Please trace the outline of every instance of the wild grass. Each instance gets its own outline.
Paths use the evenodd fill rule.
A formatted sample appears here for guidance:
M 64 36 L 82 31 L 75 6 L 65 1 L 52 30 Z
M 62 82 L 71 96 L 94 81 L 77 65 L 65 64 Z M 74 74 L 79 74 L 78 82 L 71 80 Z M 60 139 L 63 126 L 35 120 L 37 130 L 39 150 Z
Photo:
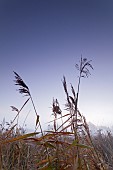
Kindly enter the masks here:
M 40 120 L 40 116 L 38 114 L 32 97 L 29 88 L 18 74 L 14 71 L 15 79 L 15 85 L 19 86 L 18 92 L 25 95 L 28 98 L 20 109 L 13 106 L 11 106 L 13 110 L 17 113 L 13 120 L 12 120 L 10 124 L 4 125 L 6 123 L 1 124 L 0 133 L 0 170 L 55 170 L 106 170 L 113 169 L 113 139 L 112 134 L 102 135 L 100 131 L 96 137 L 91 136 L 89 128 L 86 119 L 80 112 L 78 105 L 79 96 L 81 79 L 90 76 L 90 69 L 93 69 L 91 62 L 86 59 L 81 57 L 80 63 L 75 65 L 79 72 L 78 87 L 76 92 L 72 84 L 71 87 L 71 94 L 69 94 L 66 79 L 64 75 L 62 82 L 66 96 L 66 106 L 67 113 L 63 115 L 63 111 L 60 109 L 60 105 L 57 99 L 53 99 L 52 112 L 54 120 L 50 121 L 53 125 L 52 129 L 45 132 L 42 128 Z M 31 101 L 36 117 L 35 132 L 27 134 L 23 129 L 19 128 L 18 123 L 20 113 L 25 106 L 30 101 Z M 61 124 L 58 124 L 59 120 L 61 120 Z

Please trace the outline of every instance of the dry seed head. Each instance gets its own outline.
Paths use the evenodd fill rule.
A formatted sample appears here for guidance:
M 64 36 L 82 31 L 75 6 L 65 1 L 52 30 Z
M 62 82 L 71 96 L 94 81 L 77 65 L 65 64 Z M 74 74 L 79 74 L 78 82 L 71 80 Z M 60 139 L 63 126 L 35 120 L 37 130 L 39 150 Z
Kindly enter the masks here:
M 28 87 L 24 82 L 20 76 L 15 72 L 14 71 L 15 76 L 15 80 L 13 81 L 15 81 L 15 85 L 21 86 L 20 87 L 18 90 L 21 94 L 26 94 L 24 95 L 30 96 L 29 88 Z
M 68 94 L 67 88 L 67 84 L 66 81 L 65 76 L 63 76 L 63 79 L 62 83 L 63 81 L 63 86 L 66 94 Z
M 12 106 L 9 106 L 13 109 L 11 110 L 14 111 L 19 112 L 19 111 L 16 107 Z
M 55 101 L 53 98 L 53 108 L 52 109 L 53 113 L 60 114 L 61 114 L 61 111 L 58 100 L 56 99 Z
M 81 57 L 80 65 L 77 64 L 75 65 L 76 69 L 80 71 L 80 76 L 83 77 L 88 77 L 90 74 L 90 72 L 88 68 L 89 66 L 92 70 L 93 69 L 93 65 L 92 67 L 91 62 L 93 60 L 87 61 L 87 58 L 83 58 Z

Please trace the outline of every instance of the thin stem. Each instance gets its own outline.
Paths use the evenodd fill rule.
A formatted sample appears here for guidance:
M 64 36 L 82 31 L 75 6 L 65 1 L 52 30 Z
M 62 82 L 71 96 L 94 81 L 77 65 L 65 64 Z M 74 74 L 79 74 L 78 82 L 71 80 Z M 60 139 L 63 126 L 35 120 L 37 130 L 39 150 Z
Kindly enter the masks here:
M 32 98 L 31 93 L 30 95 L 31 101 L 35 112 L 36 114 L 36 116 L 38 116 L 35 105 L 34 106 L 34 102 Z M 41 125 L 40 121 L 39 120 L 39 125 L 41 132 L 44 142 L 45 142 L 43 131 Z M 48 151 L 46 146 L 44 145 L 46 150 L 48 159 L 50 164 L 51 164 Z

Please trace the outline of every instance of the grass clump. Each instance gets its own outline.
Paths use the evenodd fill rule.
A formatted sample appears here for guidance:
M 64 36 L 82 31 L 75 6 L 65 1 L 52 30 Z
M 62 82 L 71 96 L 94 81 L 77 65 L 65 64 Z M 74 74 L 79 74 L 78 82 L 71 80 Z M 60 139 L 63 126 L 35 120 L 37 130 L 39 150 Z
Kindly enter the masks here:
M 35 169 L 43 170 L 105 170 L 109 169 L 111 164 L 113 164 L 112 157 L 112 147 L 113 139 L 112 135 L 108 133 L 108 135 L 103 137 L 101 133 L 95 137 L 92 137 L 90 134 L 89 128 L 85 118 L 80 112 L 78 105 L 79 96 L 81 79 L 90 76 L 90 69 L 93 69 L 91 62 L 86 59 L 81 57 L 80 63 L 75 65 L 79 73 L 77 93 L 71 83 L 71 95 L 69 94 L 66 79 L 64 75 L 62 82 L 66 96 L 66 105 L 65 105 L 67 112 L 65 115 L 60 108 L 60 105 L 57 99 L 53 99 L 52 111 L 54 119 L 50 122 L 53 123 L 53 128 L 47 131 L 43 131 L 40 120 L 40 117 L 37 113 L 35 105 L 28 86 L 25 83 L 21 77 L 15 72 L 15 85 L 19 86 L 18 92 L 27 96 L 27 99 L 21 108 L 19 109 L 11 105 L 12 109 L 18 113 L 10 124 L 8 124 L 8 128 L 5 129 L 3 125 L 1 125 L 0 138 L 0 170 L 37 170 Z M 18 128 L 18 121 L 20 113 L 25 106 L 30 100 L 36 115 L 36 123 L 35 132 L 26 134 L 21 128 Z M 58 123 L 61 118 L 61 124 Z M 107 143 L 104 146 L 104 141 Z

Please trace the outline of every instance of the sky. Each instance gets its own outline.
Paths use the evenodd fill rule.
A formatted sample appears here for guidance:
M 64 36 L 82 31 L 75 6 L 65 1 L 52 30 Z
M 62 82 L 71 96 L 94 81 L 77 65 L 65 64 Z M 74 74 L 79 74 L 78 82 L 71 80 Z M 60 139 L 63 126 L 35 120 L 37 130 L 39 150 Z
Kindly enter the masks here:
M 75 63 L 79 63 L 81 57 L 91 60 L 94 70 L 91 70 L 91 76 L 88 78 L 82 80 L 80 88 L 79 104 L 78 106 L 80 111 L 86 118 L 86 120 L 98 125 L 113 126 L 113 44 L 113 0 L 34 0 L 0 0 L 0 124 L 4 120 L 10 122 L 15 117 L 16 113 L 12 111 L 10 106 L 14 106 L 20 109 L 27 98 L 17 91 L 18 87 L 14 85 L 14 75 L 13 71 L 17 72 L 23 79 L 29 88 L 42 124 L 46 126 L 48 121 L 53 120 L 51 108 L 53 97 L 58 99 L 63 114 L 65 114 L 65 108 L 66 98 L 62 84 L 63 75 L 65 75 L 69 91 L 71 82 L 77 91 L 78 76 L 78 72 L 75 67 Z M 19 122 L 22 127 L 27 115 L 28 115 L 26 122 L 28 128 L 34 128 L 36 118 L 30 101 L 21 112 Z

